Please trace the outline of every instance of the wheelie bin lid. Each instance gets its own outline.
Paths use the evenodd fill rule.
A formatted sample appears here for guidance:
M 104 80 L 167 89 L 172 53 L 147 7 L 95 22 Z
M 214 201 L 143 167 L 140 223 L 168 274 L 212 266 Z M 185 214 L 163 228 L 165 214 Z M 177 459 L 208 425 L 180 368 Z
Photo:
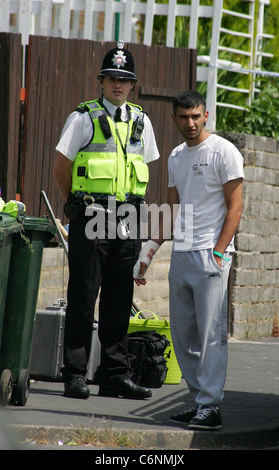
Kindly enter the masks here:
M 48 232 L 51 238 L 57 234 L 57 230 L 55 226 L 51 223 L 50 219 L 46 216 L 41 217 L 37 218 L 38 217 L 30 216 L 27 215 L 22 218 L 22 225 L 25 231 L 26 230 L 39 231 L 44 232 Z
M 9 235 L 19 232 L 21 229 L 21 225 L 16 218 L 10 215 L 4 213 L 0 213 L 0 242 L 4 239 Z
M 25 215 L 22 219 L 22 224 L 24 227 L 36 230 L 44 230 L 42 231 L 50 230 L 54 235 L 56 232 L 56 227 L 52 224 L 50 220 L 47 216 L 39 217 Z

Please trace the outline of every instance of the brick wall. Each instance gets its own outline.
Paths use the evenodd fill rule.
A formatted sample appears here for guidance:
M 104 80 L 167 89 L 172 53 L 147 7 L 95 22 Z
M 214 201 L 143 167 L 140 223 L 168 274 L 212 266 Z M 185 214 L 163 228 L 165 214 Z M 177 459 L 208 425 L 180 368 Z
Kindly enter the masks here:
M 232 336 L 237 338 L 267 337 L 272 335 L 277 316 L 279 317 L 279 170 L 279 145 L 274 139 L 248 135 L 228 134 L 224 136 L 231 140 L 240 150 L 244 158 L 245 181 L 243 194 L 244 208 L 236 239 L 237 252 L 235 258 L 233 272 L 232 304 Z
M 62 298 L 66 299 L 68 278 L 68 271 L 67 258 L 63 248 L 45 248 L 43 255 L 41 273 L 39 292 L 38 294 L 37 309 L 44 309 L 48 306 L 52 306 L 56 300 Z
M 135 286 L 134 295 L 134 302 L 140 310 L 148 309 L 158 315 L 169 318 L 169 292 L 168 275 L 170 262 L 172 243 L 171 241 L 166 241 L 160 248 L 156 254 L 146 274 L 147 284 L 144 286 Z
M 279 318 L 279 164 L 279 146 L 275 140 L 261 137 L 241 134 L 222 133 L 222 135 L 232 141 L 239 149 L 244 157 L 245 180 L 243 193 L 244 205 L 243 215 L 236 238 L 237 251 L 234 257 L 234 262 L 232 271 L 231 316 L 231 334 L 235 339 L 240 339 L 272 336 L 277 313 Z M 157 253 L 147 273 L 147 285 L 143 287 L 135 287 L 134 300 L 139 309 L 148 310 L 168 318 L 169 313 L 168 298 L 168 276 L 171 248 L 171 242 L 166 242 Z M 45 248 L 44 253 L 38 302 L 38 308 L 44 308 L 54 302 L 57 298 L 66 297 L 68 273 L 66 259 L 62 248 Z

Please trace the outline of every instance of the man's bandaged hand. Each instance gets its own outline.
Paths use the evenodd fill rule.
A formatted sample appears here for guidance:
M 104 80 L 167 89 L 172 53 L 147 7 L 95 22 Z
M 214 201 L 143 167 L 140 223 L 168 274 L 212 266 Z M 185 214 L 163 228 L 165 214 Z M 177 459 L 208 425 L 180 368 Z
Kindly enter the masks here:
M 148 240 L 140 252 L 138 260 L 134 267 L 133 274 L 134 279 L 136 279 L 143 278 L 152 260 L 154 255 L 158 250 L 160 245 L 152 240 Z M 141 272 L 141 263 L 144 263 L 146 266 L 143 272 Z

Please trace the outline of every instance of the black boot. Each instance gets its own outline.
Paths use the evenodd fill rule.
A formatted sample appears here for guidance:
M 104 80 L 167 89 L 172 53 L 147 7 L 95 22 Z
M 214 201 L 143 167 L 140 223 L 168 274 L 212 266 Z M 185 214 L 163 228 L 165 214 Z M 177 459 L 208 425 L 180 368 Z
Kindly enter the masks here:
M 133 382 L 130 378 L 126 377 L 117 377 L 103 384 L 100 385 L 98 396 L 115 397 L 122 397 L 132 399 L 143 399 L 152 397 L 152 392 L 147 388 L 139 386 Z
M 79 378 L 73 378 L 65 382 L 64 387 L 65 388 L 64 392 L 64 396 L 72 398 L 78 398 L 87 399 L 89 396 L 89 389 L 86 384 L 83 378 L 81 377 L 77 377 Z

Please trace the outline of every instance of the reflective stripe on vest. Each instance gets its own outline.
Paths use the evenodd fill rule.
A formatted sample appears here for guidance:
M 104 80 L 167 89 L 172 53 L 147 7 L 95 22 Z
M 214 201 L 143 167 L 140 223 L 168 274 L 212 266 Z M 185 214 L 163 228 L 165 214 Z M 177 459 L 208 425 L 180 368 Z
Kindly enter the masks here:
M 73 165 L 72 184 L 72 193 L 81 192 L 91 194 L 103 194 L 116 195 L 117 200 L 125 200 L 126 194 L 131 194 L 144 196 L 149 177 L 148 167 L 143 161 L 144 151 L 142 139 L 137 143 L 133 143 L 131 139 L 133 128 L 133 124 L 137 117 L 142 115 L 141 108 L 128 103 L 130 114 L 130 118 L 129 123 L 121 122 L 115 124 L 113 120 L 101 106 L 97 100 L 83 103 L 89 113 L 93 123 L 94 129 L 94 135 L 92 141 L 84 148 L 79 151 Z M 111 136 L 106 138 L 105 137 L 98 118 L 105 113 L 106 114 Z M 129 135 L 127 139 L 127 131 L 129 131 Z M 122 148 L 125 147 L 125 154 Z

